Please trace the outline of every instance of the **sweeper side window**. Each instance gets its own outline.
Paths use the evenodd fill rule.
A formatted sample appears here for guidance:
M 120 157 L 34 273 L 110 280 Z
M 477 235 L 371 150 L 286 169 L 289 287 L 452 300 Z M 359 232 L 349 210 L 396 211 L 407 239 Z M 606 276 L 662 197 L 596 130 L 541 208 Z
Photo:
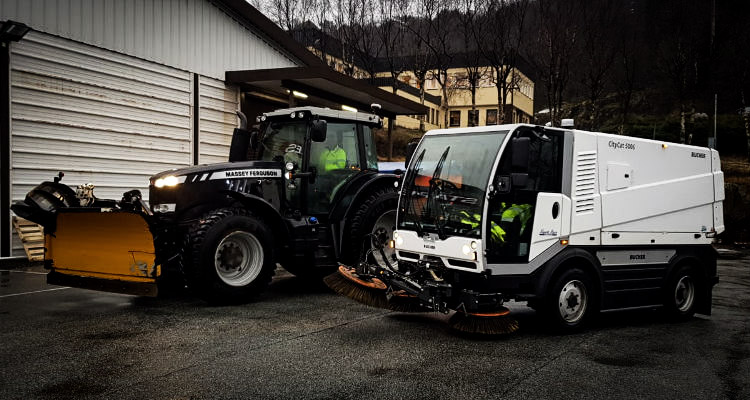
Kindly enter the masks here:
M 498 187 L 498 182 L 506 182 L 511 187 L 497 193 L 489 199 L 487 220 L 485 224 L 488 252 L 487 257 L 489 263 L 514 263 L 529 262 L 528 257 L 533 226 L 537 195 L 542 192 L 551 193 L 560 193 L 562 184 L 562 155 L 564 138 L 562 132 L 546 131 L 542 134 L 521 133 L 520 137 L 528 137 L 528 165 L 521 167 L 513 164 L 513 145 L 507 146 L 493 180 Z M 520 171 L 529 175 L 524 179 L 518 179 L 514 182 L 512 178 L 513 173 Z

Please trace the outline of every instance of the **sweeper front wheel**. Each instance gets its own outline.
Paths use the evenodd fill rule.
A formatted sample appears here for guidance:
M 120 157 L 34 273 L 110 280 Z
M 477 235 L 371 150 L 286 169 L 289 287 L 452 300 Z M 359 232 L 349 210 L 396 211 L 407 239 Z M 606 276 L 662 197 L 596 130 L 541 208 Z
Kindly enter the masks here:
M 554 330 L 561 333 L 566 333 L 580 330 L 596 312 L 596 292 L 592 281 L 588 274 L 579 268 L 571 268 L 559 275 L 552 283 L 545 299 L 542 310 Z
M 185 274 L 188 285 L 198 296 L 211 303 L 219 304 L 236 303 L 249 300 L 264 290 L 268 285 L 273 275 L 275 268 L 272 233 L 263 221 L 247 210 L 238 208 L 223 208 L 211 211 L 203 216 L 189 229 L 186 242 Z

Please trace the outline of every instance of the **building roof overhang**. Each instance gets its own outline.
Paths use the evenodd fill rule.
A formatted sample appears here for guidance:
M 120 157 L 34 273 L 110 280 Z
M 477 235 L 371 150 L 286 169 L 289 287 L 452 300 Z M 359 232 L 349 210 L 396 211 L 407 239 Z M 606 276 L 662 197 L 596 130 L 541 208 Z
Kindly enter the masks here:
M 282 98 L 287 98 L 289 91 L 297 91 L 323 103 L 335 103 L 352 107 L 364 111 L 370 111 L 371 104 L 376 103 L 380 104 L 382 108 L 380 113 L 387 117 L 392 117 L 397 115 L 426 114 L 429 110 L 426 106 L 386 91 L 362 81 L 339 73 L 326 66 L 310 66 L 256 70 L 226 71 L 225 76 L 225 82 L 240 85 L 245 90 L 259 89 L 267 93 L 272 93 Z

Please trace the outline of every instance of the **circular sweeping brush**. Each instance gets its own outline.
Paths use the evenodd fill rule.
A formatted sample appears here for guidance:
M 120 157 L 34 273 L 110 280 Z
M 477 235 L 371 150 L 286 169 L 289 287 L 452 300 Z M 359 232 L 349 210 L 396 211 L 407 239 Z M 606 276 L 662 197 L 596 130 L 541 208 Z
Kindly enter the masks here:
M 402 290 L 391 292 L 388 301 L 388 308 L 393 311 L 410 313 L 423 312 L 429 312 L 433 310 L 422 305 L 417 297 Z
M 390 308 L 386 294 L 387 285 L 379 279 L 375 278 L 363 278 L 358 275 L 355 268 L 349 268 L 341 265 L 336 272 L 325 277 L 323 280 L 326 285 L 337 293 L 361 303 L 372 307 L 381 308 Z
M 466 313 L 459 311 L 452 316 L 449 321 L 450 328 L 458 332 L 473 335 L 496 336 L 513 333 L 520 328 L 517 320 L 509 316 L 511 310 L 503 307 L 495 312 L 487 313 Z

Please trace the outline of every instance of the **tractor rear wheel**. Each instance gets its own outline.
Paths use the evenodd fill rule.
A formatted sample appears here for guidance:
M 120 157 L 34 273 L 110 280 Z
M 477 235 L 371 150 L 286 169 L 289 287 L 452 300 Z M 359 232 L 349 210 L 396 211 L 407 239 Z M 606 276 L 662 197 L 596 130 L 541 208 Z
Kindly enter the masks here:
M 188 230 L 185 251 L 185 275 L 189 288 L 206 301 L 220 304 L 244 302 L 260 293 L 267 287 L 274 273 L 275 267 L 273 245 L 273 234 L 264 221 L 245 209 L 235 208 L 223 208 L 208 212 Z
M 386 256 L 390 261 L 394 251 L 388 247 L 388 241 L 392 238 L 393 232 L 396 228 L 396 211 L 398 199 L 398 194 L 394 187 L 384 186 L 368 195 L 358 206 L 349 224 L 350 230 L 346 237 L 350 239 L 345 242 L 341 257 L 343 262 L 353 265 L 357 263 L 368 250 L 374 250 L 372 254 L 375 262 L 382 263 L 382 256 L 377 248 L 383 246 Z

